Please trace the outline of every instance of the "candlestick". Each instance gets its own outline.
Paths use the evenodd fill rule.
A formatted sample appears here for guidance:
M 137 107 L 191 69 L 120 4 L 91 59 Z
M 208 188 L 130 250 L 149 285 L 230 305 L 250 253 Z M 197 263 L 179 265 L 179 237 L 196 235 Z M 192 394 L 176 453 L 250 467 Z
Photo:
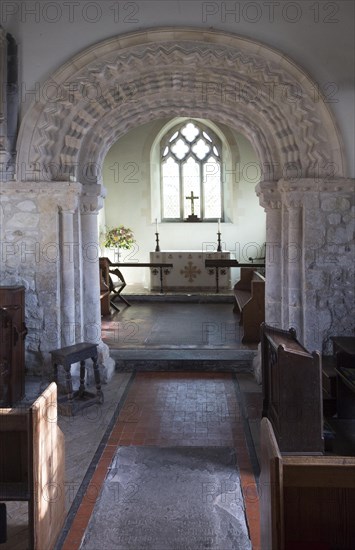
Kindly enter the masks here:
M 220 252 L 222 251 L 221 242 L 221 233 L 219 230 L 217 234 L 218 240 L 218 242 L 217 251 Z
M 155 250 L 156 252 L 160 252 L 159 239 L 159 233 L 157 232 L 155 233 L 156 239 L 156 246 Z

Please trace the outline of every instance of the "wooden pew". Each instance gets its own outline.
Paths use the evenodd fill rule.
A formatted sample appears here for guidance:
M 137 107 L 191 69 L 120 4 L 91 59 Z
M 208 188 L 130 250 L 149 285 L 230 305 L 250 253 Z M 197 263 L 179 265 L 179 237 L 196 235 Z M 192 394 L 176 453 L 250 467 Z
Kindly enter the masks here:
M 261 471 L 259 487 L 260 503 L 261 538 L 263 550 L 294 550 L 298 549 L 327 550 L 335 549 L 350 550 L 354 549 L 355 535 L 355 457 L 301 456 L 285 456 L 280 452 L 271 423 L 266 417 L 261 420 Z
M 285 331 L 262 323 L 261 328 L 261 352 L 262 374 L 263 408 L 262 415 L 268 418 L 273 426 L 281 452 L 295 452 L 319 454 L 324 453 L 322 394 L 322 375 L 320 354 L 316 352 L 310 354 L 298 341 L 294 330 Z
M 57 424 L 57 385 L 53 382 L 29 408 L 6 408 L 0 409 L 0 501 L 28 501 L 29 535 L 29 549 L 34 550 L 51 550 L 61 530 L 65 517 L 64 452 L 64 437 Z
M 265 278 L 253 268 L 240 268 L 240 274 L 241 278 L 234 286 L 234 295 L 236 302 L 233 311 L 236 313 L 240 312 L 240 323 L 243 327 L 243 335 L 242 342 L 260 342 L 260 325 L 265 319 Z

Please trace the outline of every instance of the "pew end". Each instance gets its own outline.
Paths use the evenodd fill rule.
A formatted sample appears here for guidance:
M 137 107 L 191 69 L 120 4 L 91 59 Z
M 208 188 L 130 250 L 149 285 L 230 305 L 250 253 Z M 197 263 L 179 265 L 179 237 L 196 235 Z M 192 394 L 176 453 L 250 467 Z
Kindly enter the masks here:
M 260 342 L 260 325 L 265 319 L 265 278 L 257 271 L 253 268 L 245 268 L 241 267 L 240 272 L 240 280 L 234 286 L 235 305 L 233 311 L 235 313 L 240 313 L 240 323 L 243 327 L 243 334 L 242 343 Z
M 63 434 L 57 425 L 57 385 L 53 382 L 36 400 L 29 408 L 6 408 L 0 409 L 0 501 L 28 501 L 28 544 L 30 549 L 47 550 L 52 549 L 63 525 L 65 517 L 65 480 L 64 466 L 65 462 Z
M 289 456 L 281 455 L 272 425 L 266 417 L 261 420 L 261 458 L 260 495 L 261 541 L 263 550 L 273 550 L 317 548 L 350 550 L 354 548 L 355 534 L 355 457 L 337 457 L 299 455 Z

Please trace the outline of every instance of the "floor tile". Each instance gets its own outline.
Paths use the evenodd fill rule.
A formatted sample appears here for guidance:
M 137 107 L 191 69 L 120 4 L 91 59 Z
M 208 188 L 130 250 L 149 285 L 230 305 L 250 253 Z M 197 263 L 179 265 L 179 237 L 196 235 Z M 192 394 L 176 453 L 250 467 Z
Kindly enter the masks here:
M 250 533 L 255 549 L 260 543 L 258 498 L 254 498 L 257 491 L 244 432 L 241 412 L 236 397 L 233 374 L 227 373 L 196 373 L 138 372 L 135 377 L 123 407 L 111 432 L 105 452 L 96 469 L 90 485 L 67 538 L 70 543 L 70 550 L 75 550 L 79 548 L 77 541 L 89 519 L 93 506 L 105 477 L 109 462 L 118 446 L 125 446 L 186 447 L 214 447 L 235 446 L 240 473 Z M 69 550 L 68 541 L 63 548 Z M 85 503 L 89 496 L 91 501 Z

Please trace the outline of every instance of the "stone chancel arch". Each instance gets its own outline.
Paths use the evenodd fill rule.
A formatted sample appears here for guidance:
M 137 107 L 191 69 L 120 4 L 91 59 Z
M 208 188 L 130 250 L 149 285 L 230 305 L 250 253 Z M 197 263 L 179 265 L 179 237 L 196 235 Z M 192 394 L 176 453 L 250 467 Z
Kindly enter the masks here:
M 223 33 L 190 29 L 176 30 L 162 29 L 138 33 L 112 39 L 96 45 L 75 57 L 41 86 L 40 100 L 27 112 L 22 125 L 18 145 L 18 176 L 33 174 L 33 178 L 64 180 L 74 177 L 83 182 L 94 183 L 99 177 L 102 160 L 110 146 L 131 128 L 160 117 L 181 115 L 215 119 L 242 132 L 249 138 L 258 154 L 265 179 L 277 179 L 296 175 L 302 177 L 344 175 L 344 163 L 340 138 L 333 119 L 316 86 L 308 76 L 280 53 L 250 40 Z
M 55 190 L 58 199 L 52 207 L 58 218 L 57 238 L 62 251 L 57 272 L 60 283 L 53 285 L 51 299 L 56 308 L 57 343 L 71 343 L 63 328 L 63 319 L 74 324 L 76 337 L 83 337 L 87 326 L 100 326 L 99 288 L 97 258 L 83 254 L 95 241 L 97 214 L 104 192 L 101 179 L 101 168 L 104 157 L 113 143 L 131 129 L 157 118 L 183 116 L 206 118 L 231 127 L 247 137 L 258 155 L 262 177 L 256 191 L 267 214 L 267 321 L 283 327 L 296 326 L 301 340 L 311 349 L 326 349 L 330 334 L 350 332 L 346 281 L 333 299 L 331 268 L 326 262 L 335 245 L 340 276 L 345 282 L 350 272 L 350 248 L 349 223 L 352 182 L 347 179 L 341 139 L 331 112 L 311 78 L 282 53 L 248 39 L 217 31 L 187 28 L 163 28 L 133 33 L 107 40 L 78 54 L 43 83 L 39 100 L 29 108 L 23 119 L 18 138 L 16 179 L 7 190 L 14 194 L 16 184 L 27 199 Z M 43 308 L 41 326 L 46 326 L 46 292 L 34 281 L 32 291 Z M 341 197 L 345 201 L 338 217 L 329 218 L 326 201 Z M 72 262 L 64 253 L 66 239 L 79 244 L 79 258 Z M 53 343 L 48 347 L 41 329 L 37 349 L 53 349 Z M 44 239 L 45 229 L 40 220 L 36 228 L 38 240 Z M 24 266 L 16 266 L 17 281 L 25 277 Z M 76 194 L 76 203 L 66 207 L 68 194 Z M 297 248 L 297 255 L 291 258 L 286 254 L 292 244 Z M 44 265 L 37 265 L 37 281 L 45 269 Z M 319 286 L 318 277 L 327 283 Z M 326 298 L 320 298 L 325 288 Z

